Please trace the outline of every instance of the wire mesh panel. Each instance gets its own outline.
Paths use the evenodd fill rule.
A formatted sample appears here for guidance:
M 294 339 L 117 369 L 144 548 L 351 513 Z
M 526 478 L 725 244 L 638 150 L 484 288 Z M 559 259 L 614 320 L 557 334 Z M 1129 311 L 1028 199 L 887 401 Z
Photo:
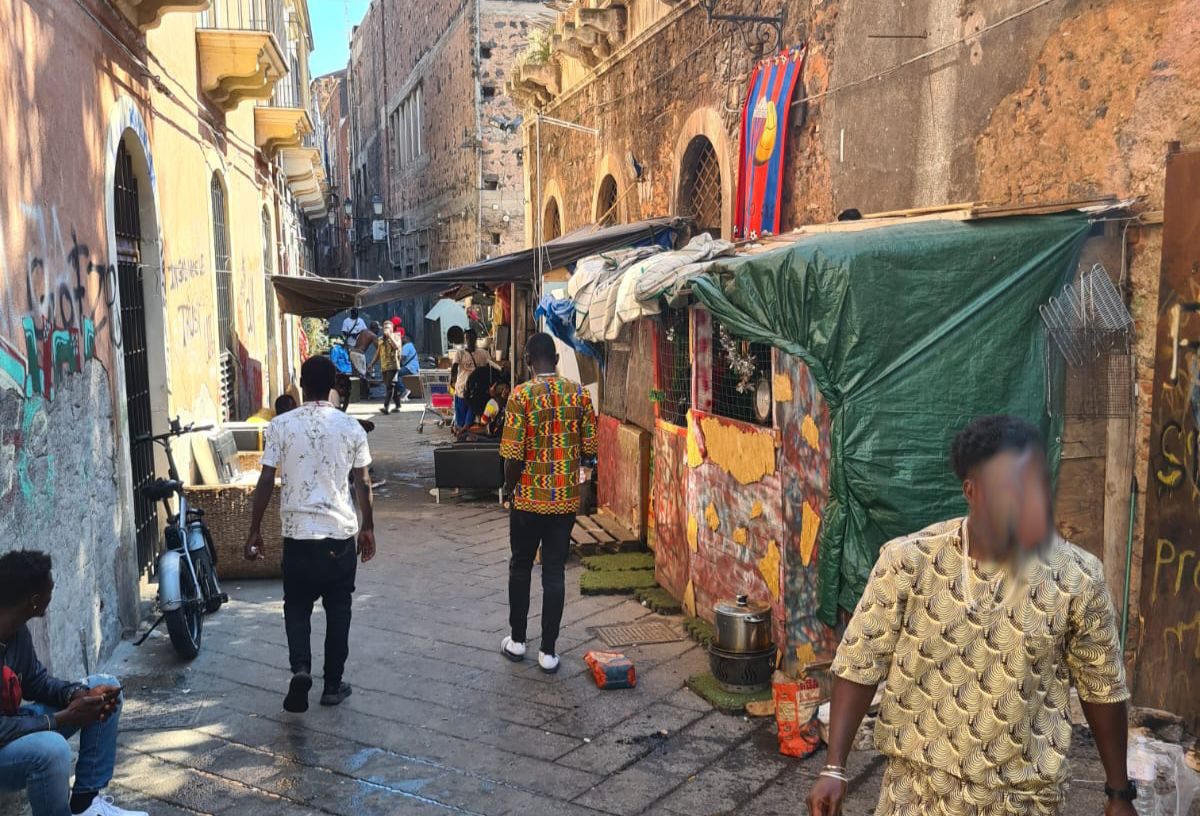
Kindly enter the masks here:
M 596 222 L 601 226 L 611 226 L 618 223 L 617 207 L 618 195 L 618 190 L 615 178 L 611 174 L 606 176 L 601 183 L 599 190 L 596 209 Z
M 722 183 L 720 167 L 716 151 L 710 140 L 703 136 L 697 136 L 690 143 L 685 153 L 681 169 L 681 182 L 678 208 L 680 215 L 693 218 L 699 231 L 708 232 L 715 237 L 721 237 L 722 211 Z
M 114 203 L 118 259 L 117 269 L 122 331 L 122 345 L 130 441 L 152 432 L 152 405 L 150 388 L 144 294 L 139 254 L 141 237 L 139 188 L 130 157 L 123 144 L 118 149 L 114 187 Z M 143 495 L 142 489 L 154 479 L 154 451 L 150 444 L 130 444 L 131 472 L 134 494 L 134 526 L 139 568 L 142 573 L 153 570 L 157 553 L 158 533 L 157 505 Z
M 690 315 L 688 309 L 668 309 L 663 314 L 658 324 L 656 398 L 659 410 L 658 415 L 663 421 L 679 426 L 685 425 L 687 412 L 691 406 L 691 380 L 692 368 L 690 354 Z
M 769 345 L 740 339 L 733 336 L 714 315 L 712 319 L 713 331 L 712 362 L 713 413 L 731 419 L 768 426 L 772 424 L 771 409 L 773 402 L 771 377 L 772 371 L 772 350 Z
M 1128 417 L 1135 405 L 1132 352 L 1132 318 L 1110 276 L 1102 265 L 1096 264 L 1039 309 L 1048 334 L 1046 346 L 1047 409 L 1051 414 L 1083 418 Z

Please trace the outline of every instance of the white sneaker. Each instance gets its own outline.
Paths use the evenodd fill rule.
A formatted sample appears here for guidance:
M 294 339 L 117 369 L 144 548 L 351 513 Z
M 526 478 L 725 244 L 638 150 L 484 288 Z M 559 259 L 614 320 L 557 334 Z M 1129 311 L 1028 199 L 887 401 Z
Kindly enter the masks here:
M 552 674 L 558 671 L 560 662 L 558 656 L 554 655 L 548 655 L 543 652 L 539 652 L 538 662 L 542 671 L 548 674 Z
M 524 660 L 526 653 L 526 647 L 525 643 L 514 641 L 511 636 L 506 636 L 502 641 L 501 648 L 502 654 L 511 661 L 518 662 Z
M 115 805 L 113 797 L 101 794 L 97 794 L 88 808 L 80 816 L 148 816 L 147 812 L 125 810 Z

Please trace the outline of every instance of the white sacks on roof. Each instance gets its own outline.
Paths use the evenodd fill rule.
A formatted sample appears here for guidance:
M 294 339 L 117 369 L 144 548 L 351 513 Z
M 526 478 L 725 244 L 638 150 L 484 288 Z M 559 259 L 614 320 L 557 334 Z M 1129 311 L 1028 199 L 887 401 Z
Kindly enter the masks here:
M 641 247 L 596 255 L 580 260 L 567 285 L 567 295 L 575 302 L 577 335 L 580 339 L 595 342 L 617 339 L 622 326 L 644 316 L 658 314 L 661 310 L 661 298 L 676 294 L 689 279 L 709 269 L 714 259 L 734 254 L 734 244 L 702 233 L 691 240 L 682 250 L 664 251 L 656 247 Z

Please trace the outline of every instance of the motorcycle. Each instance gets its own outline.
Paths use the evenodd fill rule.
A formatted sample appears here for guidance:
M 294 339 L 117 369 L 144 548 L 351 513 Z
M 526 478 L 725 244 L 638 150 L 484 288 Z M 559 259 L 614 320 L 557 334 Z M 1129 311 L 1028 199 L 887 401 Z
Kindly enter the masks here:
M 177 418 L 170 420 L 170 429 L 165 433 L 156 435 L 146 434 L 133 439 L 135 444 L 159 444 L 164 448 L 168 466 L 168 479 L 158 478 L 143 488 L 142 493 L 150 501 L 163 503 L 168 518 L 164 533 L 165 547 L 158 560 L 158 606 L 160 617 L 136 644 L 140 646 L 159 624 L 165 621 L 172 645 L 180 656 L 190 660 L 198 655 L 201 644 L 204 615 L 216 612 L 229 598 L 221 589 L 216 573 L 217 556 L 211 533 L 204 521 L 204 511 L 188 502 L 172 453 L 171 440 L 189 433 L 210 430 L 213 426 L 183 426 Z M 171 497 L 177 498 L 177 512 L 171 506 Z

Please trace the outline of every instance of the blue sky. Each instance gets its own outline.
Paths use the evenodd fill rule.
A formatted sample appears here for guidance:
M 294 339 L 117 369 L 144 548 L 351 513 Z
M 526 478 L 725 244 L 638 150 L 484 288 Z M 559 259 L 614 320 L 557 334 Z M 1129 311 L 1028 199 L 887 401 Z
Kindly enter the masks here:
M 369 0 L 312 0 L 308 3 L 315 48 L 310 57 L 310 73 L 313 78 L 347 67 L 350 28 L 361 20 L 369 4 Z

